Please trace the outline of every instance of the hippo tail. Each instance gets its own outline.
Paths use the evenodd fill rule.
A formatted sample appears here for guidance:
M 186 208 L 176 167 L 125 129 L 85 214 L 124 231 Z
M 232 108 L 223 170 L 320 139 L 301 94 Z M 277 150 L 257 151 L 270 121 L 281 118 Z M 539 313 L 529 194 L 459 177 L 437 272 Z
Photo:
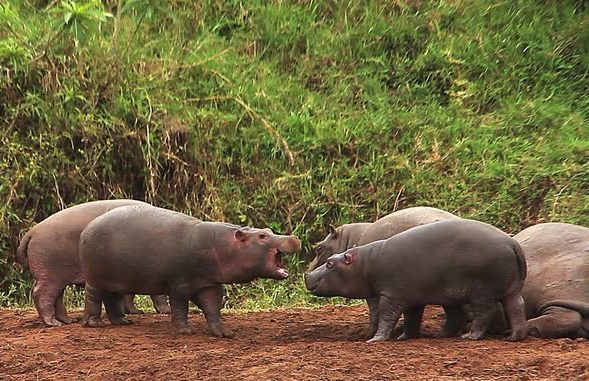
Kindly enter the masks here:
M 23 270 L 29 269 L 27 250 L 28 252 L 28 246 L 30 241 L 32 237 L 31 231 L 28 231 L 25 235 L 21 240 L 19 245 L 16 251 L 16 259 L 18 263 L 19 263 Z
M 524 253 L 523 249 L 520 244 L 516 241 L 514 239 L 514 243 L 513 247 L 512 247 L 516 256 L 520 278 L 522 282 L 526 279 L 527 275 L 527 262 Z

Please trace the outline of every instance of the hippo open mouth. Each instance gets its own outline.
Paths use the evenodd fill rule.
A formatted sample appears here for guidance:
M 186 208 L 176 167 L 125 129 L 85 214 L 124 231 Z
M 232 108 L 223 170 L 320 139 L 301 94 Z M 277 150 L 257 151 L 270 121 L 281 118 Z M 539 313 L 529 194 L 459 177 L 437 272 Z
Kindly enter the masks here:
M 287 278 L 289 274 L 284 267 L 283 258 L 284 253 L 276 249 L 272 249 L 269 254 L 269 267 L 271 271 L 272 277 L 276 279 L 283 279 Z

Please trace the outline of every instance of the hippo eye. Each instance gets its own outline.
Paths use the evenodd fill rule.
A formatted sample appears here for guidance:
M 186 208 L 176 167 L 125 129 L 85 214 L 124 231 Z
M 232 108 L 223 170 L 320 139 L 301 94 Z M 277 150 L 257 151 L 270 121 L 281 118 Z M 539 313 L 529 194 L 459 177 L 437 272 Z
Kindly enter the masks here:
M 334 266 L 334 261 L 332 260 L 328 260 L 326 263 L 326 268 L 333 268 Z
M 267 235 L 263 233 L 262 232 L 259 236 L 260 240 L 261 238 L 262 240 L 267 238 Z

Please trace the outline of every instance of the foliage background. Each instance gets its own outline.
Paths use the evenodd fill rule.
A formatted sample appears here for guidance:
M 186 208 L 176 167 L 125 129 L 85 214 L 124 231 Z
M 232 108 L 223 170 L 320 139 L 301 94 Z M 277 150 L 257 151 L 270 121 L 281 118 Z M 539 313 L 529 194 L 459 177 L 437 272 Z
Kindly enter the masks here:
M 15 246 L 28 228 L 62 208 L 90 200 L 122 197 L 139 199 L 206 219 L 261 226 L 299 235 L 305 244 L 301 255 L 290 257 L 291 280 L 230 287 L 230 304 L 239 309 L 321 302 L 305 294 L 300 275 L 311 255 L 312 243 L 323 238 L 326 224 L 374 220 L 398 208 L 426 204 L 494 224 L 512 234 L 535 222 L 560 221 L 589 226 L 589 11 L 585 1 L 381 0 L 368 1 L 156 0 L 63 1 L 9 0 L 0 4 L 0 285 L 0 305 L 30 304 L 30 275 L 18 272 L 12 264 Z M 68 301 L 80 303 L 74 292 Z

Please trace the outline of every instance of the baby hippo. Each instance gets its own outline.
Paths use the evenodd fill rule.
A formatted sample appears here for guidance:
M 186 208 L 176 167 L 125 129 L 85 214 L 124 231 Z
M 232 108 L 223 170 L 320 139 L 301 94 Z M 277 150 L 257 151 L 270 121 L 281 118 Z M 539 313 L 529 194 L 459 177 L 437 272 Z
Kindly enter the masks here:
M 85 310 L 82 325 L 89 327 L 101 326 L 101 305 L 103 301 L 111 324 L 123 325 L 132 323 L 124 317 L 120 302 L 122 296 L 129 293 L 169 295 L 172 323 L 177 332 L 188 334 L 194 332 L 187 322 L 188 304 L 190 300 L 202 310 L 213 336 L 232 337 L 233 333 L 223 327 L 220 312 L 222 305 L 224 283 L 246 283 L 258 278 L 285 279 L 288 275 L 282 261 L 282 254 L 299 251 L 301 244 L 296 236 L 275 235 L 270 229 L 258 229 L 217 222 L 204 222 L 184 214 L 146 205 L 136 205 L 117 208 L 93 220 L 80 235 L 80 263 L 86 281 Z
M 305 276 L 305 285 L 312 294 L 325 297 L 340 296 L 351 298 L 378 298 L 378 307 L 371 315 L 371 322 L 376 325 L 376 333 L 368 342 L 384 341 L 389 338 L 400 316 L 404 313 L 408 323 L 402 338 L 418 337 L 424 306 L 430 304 L 448 306 L 470 305 L 473 313 L 473 320 L 469 331 L 461 337 L 471 339 L 479 339 L 483 337 L 497 309 L 497 303 L 501 301 L 511 328 L 510 341 L 521 340 L 527 336 L 525 312 L 521 291 L 526 274 L 526 262 L 520 245 L 507 234 L 490 225 L 472 220 L 458 219 L 432 223 L 408 230 L 388 239 L 349 249 L 343 253 L 332 255 L 327 262 Z

